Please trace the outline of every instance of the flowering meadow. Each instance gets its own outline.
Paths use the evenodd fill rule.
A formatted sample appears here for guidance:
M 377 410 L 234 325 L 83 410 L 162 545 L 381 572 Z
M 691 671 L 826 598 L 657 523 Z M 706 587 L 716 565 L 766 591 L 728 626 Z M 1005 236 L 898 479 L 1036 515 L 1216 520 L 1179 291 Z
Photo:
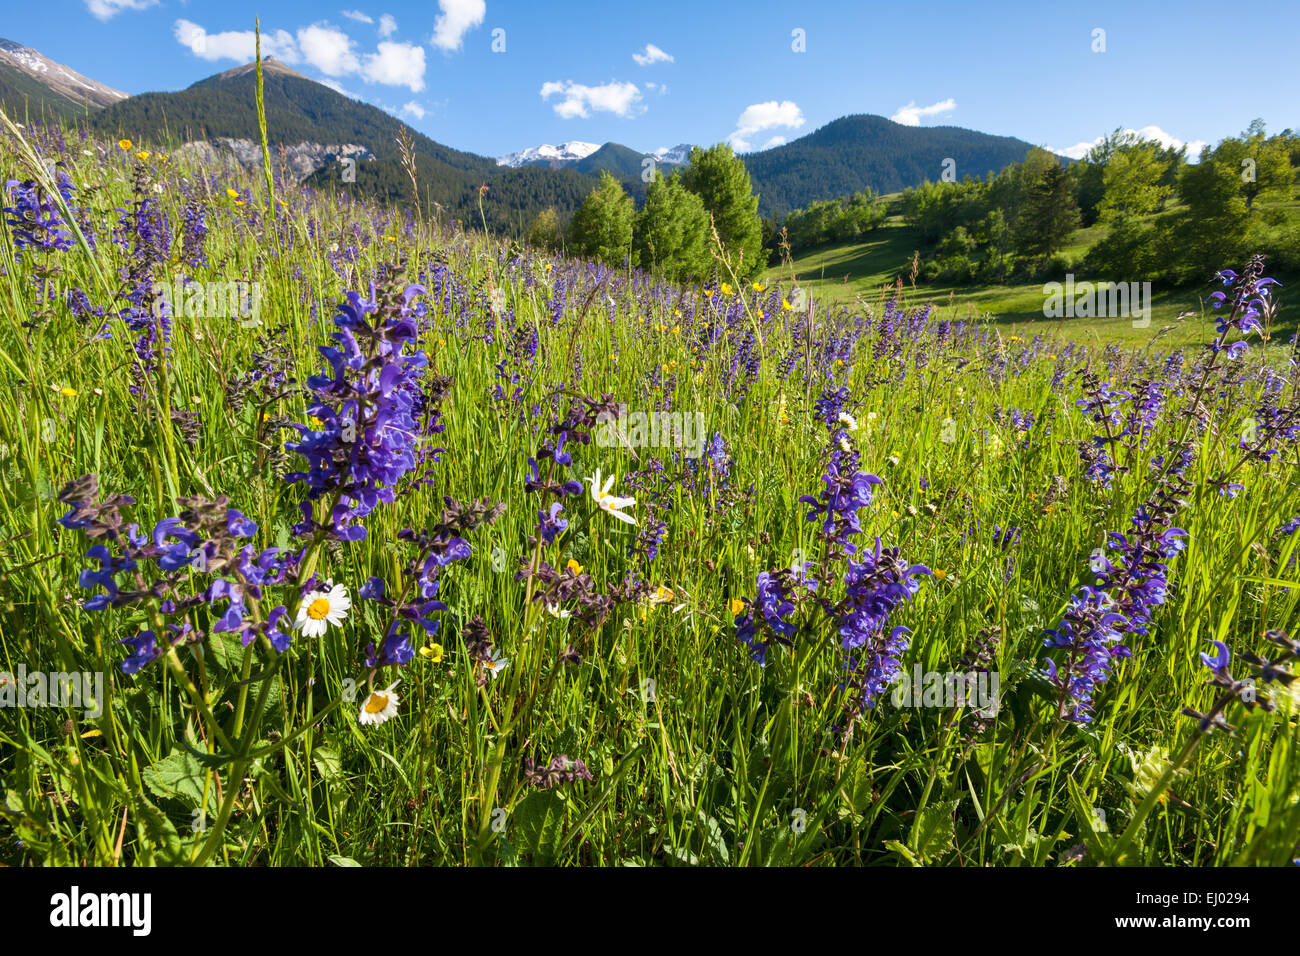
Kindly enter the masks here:
M 698 287 L 548 254 L 470 228 L 277 181 L 187 165 L 146 144 L 7 125 L 0 143 L 3 180 L 0 448 L 0 862 L 18 865 L 1285 865 L 1300 855 L 1300 639 L 1299 379 L 1283 290 L 1260 258 L 1226 264 L 1204 293 L 1219 334 L 1196 348 L 1085 346 L 988 322 L 955 321 L 901 284 L 876 302 L 822 307 L 789 281 L 747 282 L 721 246 L 712 280 Z

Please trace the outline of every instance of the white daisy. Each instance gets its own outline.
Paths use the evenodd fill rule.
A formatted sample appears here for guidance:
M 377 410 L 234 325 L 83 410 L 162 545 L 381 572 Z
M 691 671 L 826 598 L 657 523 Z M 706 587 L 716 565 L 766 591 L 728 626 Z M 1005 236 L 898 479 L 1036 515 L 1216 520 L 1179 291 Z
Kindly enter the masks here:
M 495 679 L 509 665 L 509 660 L 501 657 L 499 651 L 493 651 L 491 657 L 484 661 L 483 664 L 488 673 Z
M 616 478 L 613 474 L 601 485 L 602 475 L 598 468 L 593 478 L 589 476 L 586 480 L 591 482 L 591 495 L 596 504 L 604 511 L 619 520 L 633 525 L 637 523 L 634 517 L 623 513 L 620 509 L 636 504 L 635 498 L 615 496 L 609 493 L 614 484 Z
M 562 619 L 567 619 L 573 614 L 571 610 L 562 608 L 558 603 L 553 603 L 547 602 L 545 606 L 548 613 L 557 618 Z
M 346 586 L 333 584 L 327 580 L 324 590 L 310 591 L 303 599 L 297 613 L 295 628 L 300 630 L 309 637 L 315 637 L 323 635 L 327 629 L 327 625 L 341 626 L 351 605 L 350 599 Z
M 856 431 L 858 428 L 858 423 L 855 417 L 846 412 L 841 412 L 838 416 L 838 421 L 846 426 L 849 431 Z
M 374 691 L 370 693 L 360 708 L 358 719 L 361 725 L 376 725 L 381 724 L 396 715 L 400 699 L 394 691 L 399 679 L 383 691 Z

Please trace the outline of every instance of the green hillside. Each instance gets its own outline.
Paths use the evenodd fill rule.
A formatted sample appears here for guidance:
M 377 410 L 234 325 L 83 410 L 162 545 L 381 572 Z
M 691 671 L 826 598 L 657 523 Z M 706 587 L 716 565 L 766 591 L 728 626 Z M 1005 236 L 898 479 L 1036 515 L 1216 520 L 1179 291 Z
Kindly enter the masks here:
M 807 135 L 781 146 L 744 156 L 760 201 L 760 216 L 779 216 L 818 200 L 829 200 L 867 189 L 889 194 L 928 180 L 938 180 L 948 158 L 955 162 L 955 175 L 980 177 L 1022 160 L 1032 145 L 1026 141 L 950 126 L 920 127 L 905 126 L 880 116 L 854 115 L 840 118 Z
M 897 210 L 900 194 L 883 197 L 891 211 L 884 224 L 866 240 L 825 245 L 795 256 L 790 264 L 767 269 L 767 280 L 788 282 L 794 276 L 813 298 L 826 304 L 863 302 L 878 306 L 895 294 L 900 281 L 904 299 L 913 304 L 933 303 L 939 316 L 951 319 L 986 319 L 996 323 L 1006 335 L 1058 334 L 1072 340 L 1143 345 L 1158 336 L 1159 342 L 1176 346 L 1203 343 L 1213 336 L 1214 325 L 1202 302 L 1218 286 L 1153 287 L 1150 326 L 1136 328 L 1131 318 L 1056 319 L 1044 317 L 1044 281 L 1028 281 L 1003 284 L 962 284 L 911 278 L 913 255 L 926 248 L 918 230 L 905 224 Z M 1089 250 L 1107 234 L 1104 226 L 1077 229 L 1062 253 L 1071 263 L 1081 263 Z M 1296 328 L 1294 315 L 1273 336 L 1275 342 L 1286 343 Z M 1288 208 L 1293 228 L 1300 230 L 1300 205 L 1299 201 Z M 1278 272 L 1275 276 L 1287 286 L 1300 277 Z M 1089 277 L 1077 274 L 1077 282 Z

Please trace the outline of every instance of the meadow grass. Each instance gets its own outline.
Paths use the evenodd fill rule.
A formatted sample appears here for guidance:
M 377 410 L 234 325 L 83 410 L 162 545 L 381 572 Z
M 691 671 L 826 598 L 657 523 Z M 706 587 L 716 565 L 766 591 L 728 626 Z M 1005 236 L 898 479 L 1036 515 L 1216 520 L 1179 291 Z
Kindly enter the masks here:
M 1044 316 L 1044 281 L 982 284 L 911 278 L 912 258 L 926 248 L 917 229 L 907 225 L 899 213 L 890 214 L 879 229 L 863 239 L 832 243 L 799 252 L 790 262 L 764 270 L 768 280 L 790 282 L 793 275 L 804 290 L 823 301 L 849 305 L 868 302 L 876 306 L 895 295 L 900 280 L 914 301 L 934 303 L 936 314 L 954 320 L 982 320 L 998 324 L 1005 334 L 1028 336 L 1047 335 L 1084 344 L 1145 347 L 1156 341 L 1164 348 L 1201 345 L 1214 337 L 1214 323 L 1206 303 L 1213 286 L 1177 287 L 1162 283 L 1153 283 L 1149 322 L 1136 322 L 1130 317 L 1054 318 Z M 1076 230 L 1059 253 L 1071 262 L 1081 263 L 1090 249 L 1106 235 L 1107 227 L 1096 225 Z M 1296 317 L 1283 314 L 1273 336 L 1274 346 L 1284 348 L 1296 330 Z M 1300 223 L 1300 203 L 1285 204 L 1289 223 Z M 1076 268 L 1076 281 L 1098 280 Z M 892 207 L 897 205 L 897 195 L 882 197 Z M 1293 277 L 1279 273 L 1278 278 L 1290 285 Z
M 1292 440 L 1273 459 L 1238 467 L 1243 421 L 1269 396 L 1266 357 L 1257 349 L 1203 394 L 1194 387 L 1205 353 L 1189 348 L 1178 373 L 1167 351 L 1074 346 L 1054 333 L 1014 340 L 998 324 L 918 314 L 919 298 L 869 310 L 819 303 L 815 323 L 781 305 L 789 286 L 738 284 L 725 270 L 706 290 L 556 257 L 395 212 L 279 184 L 269 207 L 261 176 L 215 178 L 140 148 L 28 131 L 39 157 L 62 162 L 95 248 L 17 255 L 11 231 L 0 245 L 4 302 L 0 347 L 7 400 L 0 404 L 0 668 L 104 673 L 103 716 L 77 708 L 21 707 L 0 711 L 0 860 L 12 864 L 452 865 L 579 864 L 857 865 L 1284 864 L 1297 854 L 1297 694 L 1260 683 L 1276 709 L 1227 707 L 1235 732 L 1202 733 L 1181 708 L 1210 711 L 1217 693 L 1199 656 L 1214 638 L 1240 653 L 1269 654 L 1265 631 L 1294 626 L 1296 536 L 1276 533 L 1300 508 Z M 89 612 L 79 579 L 91 541 L 59 524 L 65 483 L 94 473 L 103 492 L 136 498 L 124 512 L 146 532 L 194 495 L 223 496 L 257 524 L 256 547 L 307 548 L 318 572 L 351 589 L 353 606 L 343 626 L 294 639 L 285 653 L 211 629 L 217 615 L 201 604 L 187 618 L 207 636 L 125 676 L 121 640 L 160 619 L 156 600 Z M 360 542 L 307 541 L 292 532 L 304 490 L 284 477 L 303 462 L 282 447 L 299 436 L 278 423 L 308 421 L 307 377 L 321 372 L 339 302 L 397 265 L 426 288 L 414 301 L 429 375 L 450 376 L 430 484 L 402 481 L 396 501 L 375 508 Z M 771 648 L 761 668 L 736 634 L 761 572 L 811 560 L 831 601 L 843 593 L 836 557 L 805 516 L 837 439 L 814 412 L 819 397 L 843 386 L 856 430 L 837 433 L 880 479 L 856 542 L 870 552 L 877 537 L 933 571 L 888 620 L 912 630 L 904 670 L 950 671 L 984 639 L 1000 684 L 1000 711 L 986 722 L 960 706 L 897 707 L 887 693 L 855 720 L 846 720 L 845 653 L 816 601 L 799 603 L 792 646 Z M 1060 692 L 1042 675 L 1043 641 L 1081 585 L 1094 583 L 1089 559 L 1153 492 L 1151 460 L 1186 433 L 1196 456 L 1179 525 L 1188 547 L 1169 562 L 1170 595 L 1098 692 L 1091 724 L 1059 720 Z M 609 395 L 633 409 L 697 411 L 725 444 L 726 469 L 673 449 L 571 443 L 572 477 L 615 474 L 639 527 L 615 521 L 586 495 L 564 499 L 569 527 L 551 543 L 533 544 L 544 496 L 525 491 L 528 461 L 582 395 Z M 142 375 L 120 309 L 133 251 L 111 239 L 120 211 L 153 195 L 168 214 L 172 236 L 159 274 L 262 284 L 259 325 L 223 316 L 173 316 L 166 359 Z M 504 502 L 504 516 L 465 535 L 474 553 L 442 570 L 436 652 L 376 675 L 365 666 L 365 645 L 383 639 L 387 610 L 358 592 L 371 576 L 399 589 L 412 551 L 398 531 L 431 528 L 447 497 Z M 1156 377 L 1171 394 L 1145 444 L 1120 445 L 1127 466 L 1108 488 L 1086 478 L 1080 455 L 1098 429 L 1077 406 L 1082 368 L 1120 384 Z M 575 561 L 602 591 L 633 578 L 672 597 L 617 601 L 598 627 L 545 613 L 515 572 L 542 559 L 558 570 Z M 206 217 L 205 266 L 182 266 L 179 233 L 187 193 Z M 544 764 L 560 754 L 583 762 L 592 777 L 546 788 L 529 782 L 524 759 Z M 490 680 L 464 640 L 476 615 L 510 666 Z M 398 715 L 376 726 L 359 725 L 358 704 L 400 676 Z M 656 558 L 628 554 L 655 498 L 669 529 Z M 231 387 L 279 346 L 293 383 Z M 13 136 L 0 145 L 6 178 L 37 176 Z M 73 288 L 104 314 L 77 314 L 65 304 Z M 1228 498 L 1210 483 L 1228 471 L 1245 489 Z M 1034 414 L 1020 429 L 1011 409 Z

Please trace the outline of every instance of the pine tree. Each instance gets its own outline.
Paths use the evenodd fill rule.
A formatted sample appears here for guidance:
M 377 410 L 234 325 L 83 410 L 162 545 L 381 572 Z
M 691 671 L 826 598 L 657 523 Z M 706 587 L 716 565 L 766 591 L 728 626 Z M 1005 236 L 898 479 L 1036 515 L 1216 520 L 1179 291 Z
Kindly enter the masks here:
M 1019 247 L 1026 255 L 1039 255 L 1044 261 L 1060 248 L 1079 224 L 1080 216 L 1069 176 L 1057 161 L 1046 166 L 1039 178 L 1030 180 L 1018 221 Z
M 704 278 L 710 270 L 708 215 L 701 199 L 682 185 L 678 175 L 666 178 L 658 171 L 647 191 L 645 204 L 636 222 L 634 246 L 638 264 L 643 268 L 658 268 L 671 278 L 684 280 Z
M 706 150 L 696 146 L 692 150 L 689 165 L 683 174 L 683 186 L 701 198 L 705 208 L 711 215 L 720 240 L 738 275 L 742 278 L 753 274 L 763 266 L 761 221 L 757 213 L 759 197 L 754 194 L 750 177 L 743 161 L 735 155 L 729 145 L 718 144 Z
M 589 257 L 610 265 L 622 266 L 631 254 L 635 211 L 633 201 L 620 184 L 608 171 L 602 171 L 599 183 L 574 214 L 570 230 L 570 238 L 573 250 L 579 255 Z

